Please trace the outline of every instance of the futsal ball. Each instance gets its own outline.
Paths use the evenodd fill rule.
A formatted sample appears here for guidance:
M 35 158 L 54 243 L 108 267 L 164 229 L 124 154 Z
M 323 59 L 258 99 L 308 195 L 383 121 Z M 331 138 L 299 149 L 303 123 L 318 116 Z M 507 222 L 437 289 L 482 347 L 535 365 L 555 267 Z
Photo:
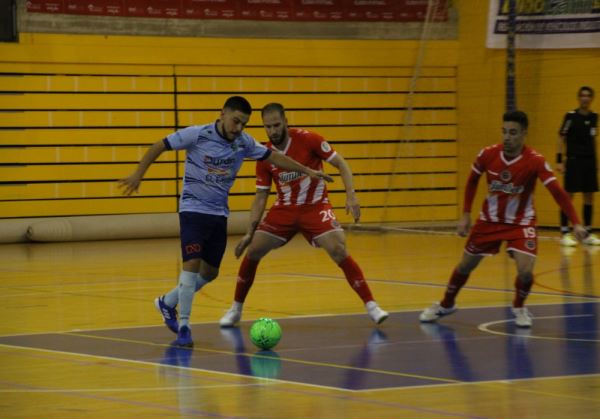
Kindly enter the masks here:
M 282 335 L 282 330 L 277 321 L 269 318 L 261 318 L 254 322 L 250 329 L 250 338 L 253 344 L 259 348 L 264 350 L 268 350 L 276 346 L 280 340 Z

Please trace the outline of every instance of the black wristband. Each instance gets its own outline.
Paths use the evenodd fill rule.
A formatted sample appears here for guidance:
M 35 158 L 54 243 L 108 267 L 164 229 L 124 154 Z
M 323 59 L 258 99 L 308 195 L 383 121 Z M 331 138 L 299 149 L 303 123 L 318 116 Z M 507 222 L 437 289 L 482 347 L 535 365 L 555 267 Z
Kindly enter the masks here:
M 563 157 L 562 153 L 557 153 L 556 156 L 556 163 L 562 163 L 562 157 Z

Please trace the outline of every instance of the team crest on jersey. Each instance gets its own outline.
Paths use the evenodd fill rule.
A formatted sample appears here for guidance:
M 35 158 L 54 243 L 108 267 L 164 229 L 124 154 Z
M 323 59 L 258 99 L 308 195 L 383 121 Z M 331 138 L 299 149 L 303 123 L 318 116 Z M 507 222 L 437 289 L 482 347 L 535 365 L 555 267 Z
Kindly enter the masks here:
M 535 240 L 532 240 L 530 239 L 525 242 L 525 247 L 530 250 L 534 251 L 536 247 L 536 243 Z
M 508 170 L 503 170 L 500 174 L 500 179 L 505 182 L 507 182 L 511 180 L 512 179 L 512 175 L 510 171 Z
M 321 141 L 321 148 L 323 152 L 328 153 L 331 151 L 331 147 L 328 143 L 327 141 L 323 141 L 322 143 Z

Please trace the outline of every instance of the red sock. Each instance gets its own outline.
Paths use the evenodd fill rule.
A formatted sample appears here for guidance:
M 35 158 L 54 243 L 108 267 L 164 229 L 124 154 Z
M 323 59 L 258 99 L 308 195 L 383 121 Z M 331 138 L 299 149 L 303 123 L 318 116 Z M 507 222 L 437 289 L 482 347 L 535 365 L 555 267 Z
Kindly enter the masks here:
M 239 269 L 236 287 L 235 292 L 235 301 L 242 303 L 244 302 L 249 291 L 254 281 L 256 272 L 259 262 L 251 260 L 245 256 L 241 264 Z
M 365 304 L 373 299 L 371 292 L 361 269 L 351 256 L 349 256 L 338 265 L 343 271 L 349 284 L 361 298 Z
M 447 285 L 443 300 L 440 303 L 442 307 L 447 308 L 453 307 L 455 303 L 455 299 L 460 290 L 468 280 L 469 274 L 460 274 L 455 268 Z
M 518 275 L 515 281 L 515 294 L 513 302 L 513 307 L 518 308 L 523 307 L 525 300 L 529 294 L 533 284 L 533 280 L 525 282 L 520 280 Z

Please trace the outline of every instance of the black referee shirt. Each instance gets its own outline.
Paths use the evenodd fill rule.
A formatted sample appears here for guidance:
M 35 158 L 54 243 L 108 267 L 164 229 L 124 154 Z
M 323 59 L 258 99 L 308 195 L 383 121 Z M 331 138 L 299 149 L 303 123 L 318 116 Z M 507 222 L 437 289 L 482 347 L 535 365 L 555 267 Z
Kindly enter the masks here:
M 566 113 L 561 126 L 560 134 L 566 136 L 566 153 L 567 157 L 595 157 L 595 143 L 594 139 L 597 131 L 598 117 L 597 113 L 591 112 L 586 115 L 579 113 L 577 109 Z

